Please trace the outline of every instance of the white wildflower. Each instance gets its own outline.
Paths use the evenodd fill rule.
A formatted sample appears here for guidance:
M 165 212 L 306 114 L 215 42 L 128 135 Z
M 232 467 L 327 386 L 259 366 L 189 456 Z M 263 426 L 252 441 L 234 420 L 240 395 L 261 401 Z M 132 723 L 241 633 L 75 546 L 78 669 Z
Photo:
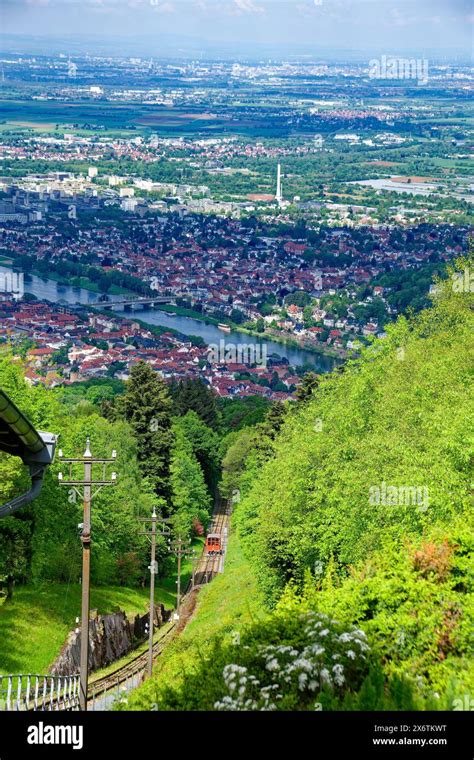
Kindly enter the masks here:
M 272 658 L 274 659 L 269 660 L 266 665 L 266 669 L 270 671 L 279 670 L 280 666 L 278 661 L 276 658 Z
M 331 677 L 329 671 L 325 668 L 323 668 L 320 673 L 321 681 L 322 681 L 329 684 L 331 683 Z
M 334 680 L 337 686 L 341 686 L 345 683 L 345 678 L 343 674 L 343 669 L 344 671 L 342 664 L 338 663 L 337 664 L 333 666 L 332 670 L 334 674 Z
M 303 672 L 299 674 L 298 679 L 298 687 L 301 692 L 305 689 L 306 682 L 308 678 L 307 674 Z

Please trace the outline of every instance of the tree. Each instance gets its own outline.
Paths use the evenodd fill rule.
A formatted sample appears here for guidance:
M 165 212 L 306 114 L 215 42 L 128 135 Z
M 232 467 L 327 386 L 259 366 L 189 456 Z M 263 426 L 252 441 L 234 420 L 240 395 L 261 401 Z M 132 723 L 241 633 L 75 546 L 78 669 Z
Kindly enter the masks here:
M 228 445 L 226 453 L 222 461 L 222 479 L 220 487 L 221 494 L 226 498 L 231 498 L 233 491 L 239 489 L 240 485 L 240 479 L 242 474 L 249 454 L 253 449 L 255 445 L 255 431 L 249 428 L 245 428 L 238 433 L 231 433 L 228 437 L 232 442 Z
M 207 525 L 212 502 L 206 486 L 202 469 L 196 457 L 193 452 L 191 442 L 186 438 L 184 431 L 177 428 L 175 442 L 172 450 L 170 472 L 171 498 L 174 516 L 174 525 L 176 533 L 183 537 L 191 532 L 194 525 L 199 524 Z
M 251 484 L 253 479 L 266 461 L 271 457 L 274 449 L 274 442 L 286 418 L 288 411 L 288 406 L 281 402 L 275 402 L 270 406 L 263 421 L 251 428 L 244 428 L 238 433 L 230 433 L 225 441 L 226 452 L 222 461 L 222 480 L 220 488 L 222 494 L 228 498 L 235 492 L 245 492 Z
M 321 378 L 321 376 L 313 372 L 308 372 L 303 376 L 301 384 L 297 387 L 296 396 L 297 401 L 302 402 L 307 401 L 313 394 L 316 389 L 319 385 Z
M 165 383 L 147 363 L 141 361 L 132 368 L 125 394 L 119 398 L 117 404 L 120 415 L 131 424 L 138 446 L 138 458 L 141 464 L 143 474 L 150 479 L 157 494 L 166 497 L 169 492 L 169 450 L 172 443 L 171 418 L 171 400 Z
M 68 353 L 70 346 L 66 346 L 59 349 L 59 350 L 54 352 L 51 357 L 51 363 L 56 364 L 60 364 L 65 365 L 69 364 Z
M 20 518 L 14 516 L 3 518 L 0 525 L 0 583 L 5 584 L 7 588 L 6 600 L 13 598 L 14 582 L 26 578 L 29 560 L 32 523 L 31 520 L 24 519 L 24 515 Z
M 286 305 L 295 305 L 300 307 L 304 307 L 308 305 L 311 301 L 309 294 L 304 291 L 298 291 L 291 294 L 286 297 L 285 300 Z
M 173 411 L 176 416 L 184 416 L 188 411 L 192 410 L 211 428 L 215 430 L 219 427 L 219 416 L 215 392 L 206 385 L 202 379 L 185 378 L 177 383 L 173 381 L 169 387 L 170 392 L 173 402 Z
M 86 396 L 88 400 L 95 404 L 99 404 L 106 401 L 111 401 L 114 397 L 114 390 L 112 386 L 107 384 L 99 385 L 92 386 L 87 389 Z
M 174 425 L 175 431 L 179 431 L 189 443 L 193 453 L 201 466 L 209 492 L 214 493 L 217 483 L 219 475 L 219 438 L 216 432 L 206 425 L 200 417 L 194 411 L 189 410 L 184 417 L 177 418 Z
M 231 312 L 230 317 L 232 321 L 233 322 L 237 324 L 242 324 L 245 320 L 245 316 L 243 312 L 241 310 L 234 308 Z
M 244 427 L 252 426 L 262 421 L 269 406 L 269 401 L 261 396 L 250 396 L 242 398 L 227 398 L 219 399 L 218 404 L 222 421 L 221 426 L 223 430 L 228 432 L 238 430 Z
M 126 368 L 126 362 L 114 361 L 108 365 L 107 371 L 107 375 L 112 378 L 118 372 L 123 372 Z
M 360 358 L 346 364 L 344 373 L 336 372 L 321 378 L 320 387 L 304 404 L 297 404 L 281 428 L 269 457 L 262 464 L 261 451 L 249 451 L 240 483 L 248 483 L 237 516 L 240 531 L 269 600 L 276 600 L 290 578 L 301 585 L 305 571 L 319 565 L 327 567 L 332 557 L 338 579 L 348 576 L 356 563 L 370 562 L 374 552 L 386 553 L 389 547 L 396 557 L 408 543 L 418 541 L 429 526 L 448 533 L 454 546 L 458 533 L 448 527 L 452 524 L 464 525 L 468 513 L 472 475 L 471 453 L 465 448 L 474 415 L 468 377 L 472 372 L 465 346 L 472 345 L 473 316 L 471 291 L 455 294 L 449 281 L 436 297 L 435 306 L 409 321 L 403 318 L 388 327 L 386 337 L 361 350 Z M 382 492 L 387 483 L 388 496 Z

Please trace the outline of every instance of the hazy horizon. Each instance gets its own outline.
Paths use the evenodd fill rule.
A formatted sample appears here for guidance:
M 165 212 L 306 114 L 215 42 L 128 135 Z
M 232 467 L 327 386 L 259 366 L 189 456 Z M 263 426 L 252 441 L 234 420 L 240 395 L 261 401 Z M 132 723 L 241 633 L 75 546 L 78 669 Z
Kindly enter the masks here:
M 56 49 L 48 52 L 66 51 L 75 54 L 82 52 L 112 55 L 140 54 L 164 58 L 219 56 L 236 58 L 240 56 L 304 57 L 333 59 L 343 51 L 349 58 L 363 58 L 365 54 L 406 54 L 466 60 L 472 58 L 473 4 L 468 0 L 295 0 L 140 0 L 2 0 L 2 51 L 40 53 L 50 40 Z

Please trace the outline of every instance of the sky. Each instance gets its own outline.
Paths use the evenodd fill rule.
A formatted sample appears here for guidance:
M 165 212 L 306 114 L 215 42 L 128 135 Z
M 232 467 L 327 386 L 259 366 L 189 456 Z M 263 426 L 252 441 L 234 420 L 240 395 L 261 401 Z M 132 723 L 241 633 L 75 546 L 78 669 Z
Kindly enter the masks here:
M 130 53 L 161 56 L 205 53 L 212 50 L 235 56 L 242 54 L 285 56 L 290 53 L 318 58 L 331 51 L 347 50 L 385 54 L 410 53 L 420 57 L 437 52 L 440 57 L 456 54 L 465 58 L 472 55 L 473 44 L 474 0 L 0 0 L 1 16 L 5 50 L 12 49 L 12 41 L 27 37 L 33 47 L 45 38 L 55 38 L 57 45 L 89 44 L 88 52 L 107 49 L 111 54 Z

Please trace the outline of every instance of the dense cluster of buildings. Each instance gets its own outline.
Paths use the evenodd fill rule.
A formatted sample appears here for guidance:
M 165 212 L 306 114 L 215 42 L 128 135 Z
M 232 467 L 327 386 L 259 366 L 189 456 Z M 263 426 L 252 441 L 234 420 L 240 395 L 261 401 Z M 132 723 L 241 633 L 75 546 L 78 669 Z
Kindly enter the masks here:
M 465 128 L 435 127 L 434 139 L 425 124 L 446 113 L 434 101 L 394 98 L 390 91 L 369 81 L 365 65 L 354 62 L 330 64 L 283 62 L 240 63 L 220 61 L 161 62 L 139 58 L 71 58 L 64 55 L 5 59 L 6 80 L 28 83 L 28 107 L 43 109 L 46 101 L 71 104 L 71 122 L 45 132 L 31 129 L 5 130 L 0 146 L 0 162 L 7 176 L 0 176 L 0 263 L 13 264 L 23 275 L 53 273 L 60 283 L 99 290 L 104 301 L 119 293 L 163 296 L 178 309 L 222 323 L 244 326 L 253 335 L 294 340 L 303 347 L 342 358 L 363 339 L 384 334 L 384 322 L 398 314 L 388 286 L 379 285 L 382 275 L 448 261 L 464 250 L 468 231 L 464 221 L 470 187 L 464 164 L 441 170 L 433 177 L 402 175 L 404 164 L 414 161 L 416 141 L 421 138 L 420 168 L 432 158 L 455 158 L 466 162 L 469 155 Z M 289 396 L 299 380 L 285 361 L 251 362 L 227 359 L 211 362 L 208 349 L 176 333 L 150 331 L 136 321 L 85 309 L 66 308 L 22 300 L 14 301 L 0 292 L 0 337 L 11 342 L 29 338 L 28 379 L 50 385 L 112 374 L 126 378 L 132 364 L 143 357 L 165 377 L 192 375 L 203 377 L 221 396 L 259 393 L 274 398 Z M 102 115 L 89 124 L 80 120 L 92 117 L 80 105 L 94 105 L 90 112 L 117 116 L 117 103 L 132 104 L 133 117 L 114 130 Z M 445 78 L 449 87 L 465 86 L 454 75 L 471 76 L 461 67 Z M 430 154 L 436 135 L 444 137 L 437 153 Z M 441 68 L 430 71 L 434 80 Z M 354 166 L 345 158 L 355 156 Z
M 200 378 L 221 397 L 260 395 L 270 400 L 290 398 L 299 380 L 285 359 L 270 358 L 266 361 L 250 366 L 226 359 L 226 353 L 221 356 L 210 353 L 208 346 L 196 346 L 185 337 L 168 330 L 157 336 L 138 322 L 89 310 L 67 308 L 42 302 L 9 299 L 0 295 L 0 343 L 12 345 L 14 351 L 25 346 L 26 380 L 32 384 L 43 384 L 49 387 L 97 378 L 115 377 L 126 381 L 133 365 L 139 361 L 146 361 L 165 379 L 189 377 Z
M 34 260 L 45 271 L 45 265 L 60 274 L 67 263 L 90 265 L 99 270 L 106 292 L 108 271 L 137 278 L 151 294 L 167 296 L 177 303 L 222 321 L 256 324 L 263 319 L 269 332 L 290 335 L 307 344 L 323 342 L 332 349 L 344 349 L 353 334 L 381 334 L 384 325 L 349 318 L 347 324 L 336 319 L 330 324 L 331 316 L 316 309 L 310 321 L 300 313 L 285 309 L 285 298 L 296 292 L 305 292 L 316 307 L 323 296 L 344 293 L 359 306 L 371 304 L 374 291 L 368 288 L 360 301 L 360 290 L 388 271 L 416 269 L 428 263 L 448 261 L 463 251 L 468 230 L 450 225 L 423 225 L 406 229 L 389 227 L 367 228 L 363 231 L 346 228 L 322 228 L 317 232 L 297 238 L 288 231 L 277 234 L 263 225 L 257 226 L 245 220 L 177 213 L 162 216 L 130 214 L 127 226 L 95 218 L 94 224 L 82 225 L 76 217 L 69 221 L 76 233 L 65 235 L 58 219 L 39 221 L 32 225 L 6 223 L 0 230 L 0 249 L 17 259 L 35 253 Z M 31 209 L 31 197 L 26 200 L 24 191 L 17 191 L 17 210 Z M 387 304 L 387 315 L 397 316 Z M 385 293 L 374 294 L 383 300 Z M 325 327 L 332 329 L 328 336 Z

